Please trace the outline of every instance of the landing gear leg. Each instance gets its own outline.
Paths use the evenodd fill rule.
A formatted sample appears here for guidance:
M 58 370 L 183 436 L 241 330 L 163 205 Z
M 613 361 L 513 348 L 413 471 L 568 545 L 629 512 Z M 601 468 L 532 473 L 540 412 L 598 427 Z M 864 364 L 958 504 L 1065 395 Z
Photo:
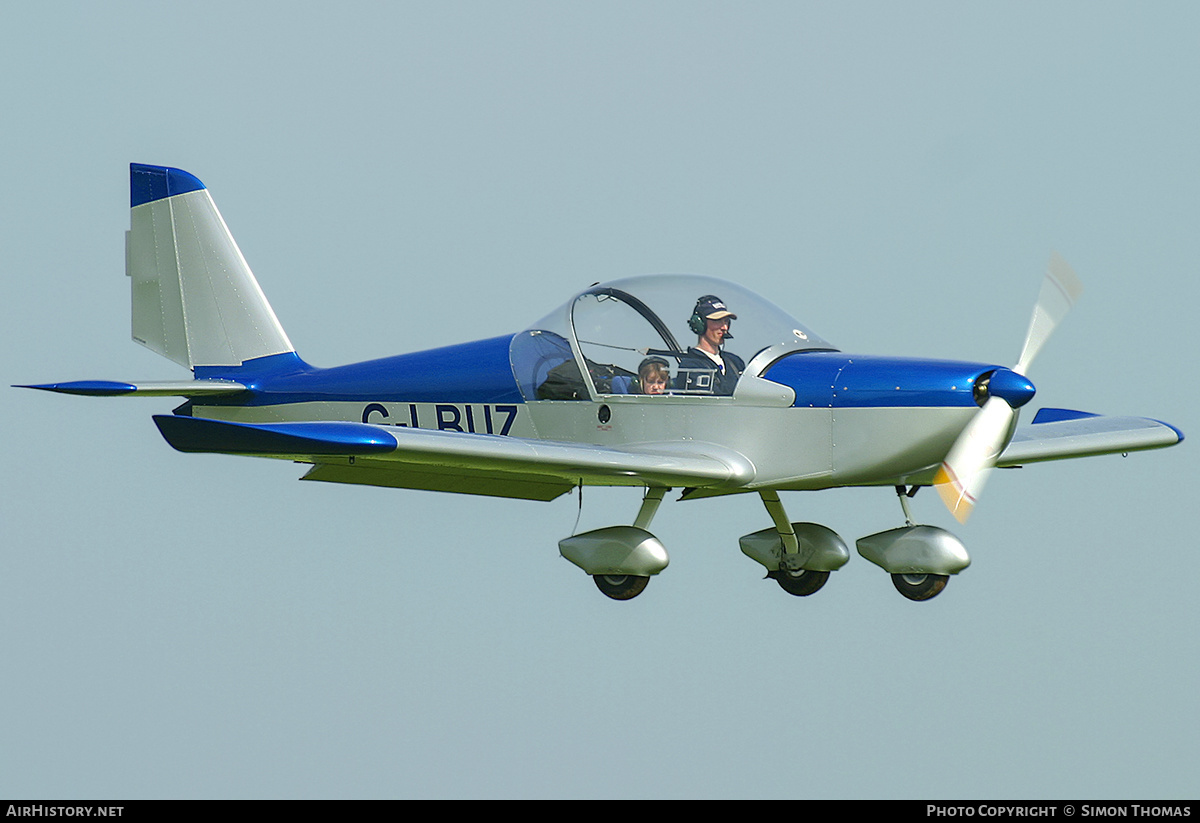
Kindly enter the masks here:
M 781 563 L 790 556 L 793 561 L 798 560 L 799 544 L 797 537 L 777 492 L 773 491 L 761 491 L 760 495 L 765 507 L 772 519 L 783 543 L 783 553 L 781 557 Z
M 633 524 L 635 527 L 648 530 L 650 524 L 666 494 L 669 489 L 656 487 L 648 488 L 637 516 Z
M 908 500 L 915 496 L 919 490 L 920 486 L 914 486 L 910 489 L 903 485 L 896 485 L 895 489 L 903 511 L 905 519 L 905 525 L 910 527 L 916 525 L 912 518 L 908 504 Z

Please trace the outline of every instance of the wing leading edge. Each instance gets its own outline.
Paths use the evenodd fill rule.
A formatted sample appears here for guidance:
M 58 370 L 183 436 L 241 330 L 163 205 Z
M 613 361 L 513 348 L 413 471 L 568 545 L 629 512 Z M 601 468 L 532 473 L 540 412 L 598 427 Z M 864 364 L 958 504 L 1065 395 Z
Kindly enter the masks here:
M 549 500 L 579 485 L 645 485 L 675 487 L 742 487 L 754 480 L 754 467 L 744 455 L 716 445 L 694 441 L 635 444 L 618 448 L 534 440 L 504 436 L 390 427 L 350 422 L 311 422 L 264 424 L 244 424 L 175 415 L 160 415 L 153 418 L 167 442 L 178 451 L 234 454 L 284 459 L 316 464 L 302 479 Z

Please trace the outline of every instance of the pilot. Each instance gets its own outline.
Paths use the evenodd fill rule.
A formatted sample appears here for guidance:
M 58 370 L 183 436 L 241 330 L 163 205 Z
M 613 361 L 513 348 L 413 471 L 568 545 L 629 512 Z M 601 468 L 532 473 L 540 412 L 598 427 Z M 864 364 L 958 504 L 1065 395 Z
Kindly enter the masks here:
M 738 317 L 728 310 L 725 304 L 716 295 L 704 295 L 698 299 L 689 322 L 689 329 L 698 336 L 696 347 L 690 347 L 679 363 L 680 371 L 676 379 L 677 387 L 692 393 L 723 395 L 732 395 L 738 380 L 745 367 L 744 362 L 737 356 L 724 350 L 724 341 L 733 337 L 730 332 L 731 322 Z
M 660 395 L 665 393 L 670 382 L 669 363 L 663 357 L 651 356 L 644 359 L 639 366 L 638 373 L 638 385 L 642 394 L 651 395 Z

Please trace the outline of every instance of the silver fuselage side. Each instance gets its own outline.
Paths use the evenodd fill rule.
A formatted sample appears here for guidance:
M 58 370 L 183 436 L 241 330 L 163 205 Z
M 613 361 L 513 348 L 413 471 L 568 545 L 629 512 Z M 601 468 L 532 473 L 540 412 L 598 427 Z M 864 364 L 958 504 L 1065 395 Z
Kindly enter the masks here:
M 500 435 L 599 446 L 627 446 L 642 443 L 682 442 L 708 444 L 742 453 L 754 464 L 755 480 L 746 490 L 765 488 L 804 490 L 843 486 L 912 483 L 931 474 L 977 409 L 960 407 L 800 408 L 792 406 L 747 405 L 729 397 L 709 397 L 613 395 L 593 401 L 536 401 L 517 404 L 447 403 L 365 403 L 361 401 L 328 401 L 249 406 L 192 406 L 192 416 L 237 422 L 260 423 L 333 420 Z

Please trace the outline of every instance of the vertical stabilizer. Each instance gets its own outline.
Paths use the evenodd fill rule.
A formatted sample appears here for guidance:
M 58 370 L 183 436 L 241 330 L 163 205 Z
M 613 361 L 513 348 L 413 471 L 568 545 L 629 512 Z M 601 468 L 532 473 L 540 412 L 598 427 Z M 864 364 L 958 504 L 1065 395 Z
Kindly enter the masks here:
M 175 168 L 131 164 L 131 228 L 126 237 L 126 271 L 132 282 L 132 339 L 172 360 L 190 368 L 209 366 L 238 366 L 250 359 L 295 351 L 203 183 L 193 175 Z

